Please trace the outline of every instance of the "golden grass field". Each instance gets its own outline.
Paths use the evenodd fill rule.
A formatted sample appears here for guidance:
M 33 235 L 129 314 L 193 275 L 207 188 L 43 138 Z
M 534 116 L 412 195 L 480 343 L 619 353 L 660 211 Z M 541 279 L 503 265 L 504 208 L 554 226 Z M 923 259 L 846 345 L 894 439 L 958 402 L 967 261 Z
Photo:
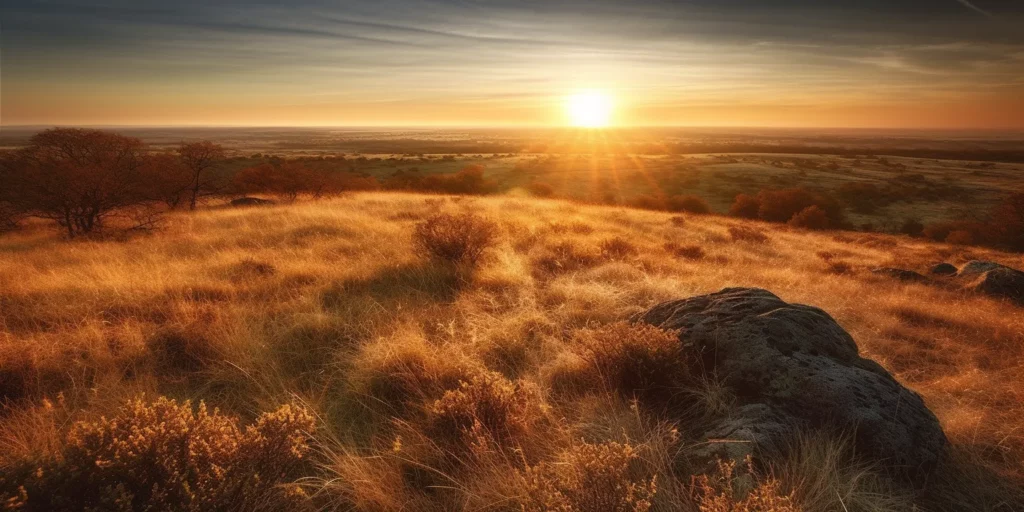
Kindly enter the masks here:
M 466 198 L 364 192 L 341 198 L 256 209 L 214 208 L 170 215 L 163 230 L 123 240 L 62 241 L 48 228 L 0 236 L 0 390 L 14 399 L 0 417 L 0 470 L 58 455 L 64 434 L 74 422 L 114 415 L 123 402 L 140 395 L 199 400 L 246 420 L 286 403 L 303 403 L 317 418 L 310 457 L 319 466 L 299 482 L 312 508 L 370 510 L 532 510 L 565 505 L 530 501 L 553 486 L 578 510 L 588 510 L 579 490 L 624 481 L 617 510 L 769 510 L 703 499 L 686 463 L 687 426 L 590 383 L 577 344 L 580 331 L 620 321 L 657 303 L 738 286 L 764 287 L 787 301 L 825 309 L 855 338 L 861 350 L 926 399 L 952 442 L 951 460 L 919 493 L 896 485 L 844 454 L 841 439 L 811 436 L 787 459 L 760 470 L 763 492 L 790 496 L 792 503 L 776 502 L 775 510 L 996 510 L 1021 510 L 1024 497 L 1024 309 L 942 286 L 904 283 L 868 273 L 869 266 L 894 266 L 922 271 L 933 263 L 987 259 L 1021 269 L 1022 255 L 874 234 L 799 231 L 783 225 L 508 197 Z M 482 213 L 500 224 L 500 240 L 470 277 L 416 254 L 412 240 L 413 226 L 437 211 Z M 509 443 L 454 450 L 430 412 L 454 406 L 477 388 L 512 397 L 518 433 Z M 707 382 L 699 400 L 727 403 L 729 391 Z M 587 480 L 572 470 L 604 460 L 603 480 Z M 448 392 L 469 381 L 462 395 Z

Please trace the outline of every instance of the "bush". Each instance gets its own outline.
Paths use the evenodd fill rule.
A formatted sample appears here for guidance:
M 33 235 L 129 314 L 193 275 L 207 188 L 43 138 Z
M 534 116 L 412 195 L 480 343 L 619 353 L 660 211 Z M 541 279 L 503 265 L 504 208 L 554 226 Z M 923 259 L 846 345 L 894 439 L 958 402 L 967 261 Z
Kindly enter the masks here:
M 799 512 L 800 508 L 795 504 L 791 494 L 783 494 L 781 490 L 781 482 L 774 478 L 756 478 L 752 464 L 748 457 L 747 464 L 747 475 L 735 475 L 735 462 L 718 461 L 716 471 L 711 475 L 701 475 L 693 478 L 691 493 L 697 503 L 699 512 Z M 744 487 L 749 492 L 743 492 Z
M 830 224 L 826 212 L 817 206 L 813 205 L 806 208 L 791 218 L 787 224 L 791 226 L 801 228 L 813 230 L 823 230 L 828 228 Z
M 711 212 L 710 207 L 706 201 L 698 196 L 690 195 L 675 196 L 669 199 L 667 205 L 668 210 L 676 212 L 684 212 L 698 214 L 707 214 Z
M 745 227 L 732 226 L 728 228 L 730 236 L 734 242 L 744 241 L 758 243 L 765 243 L 770 240 L 768 236 L 759 230 Z
M 975 235 L 970 231 L 961 229 L 951 231 L 947 236 L 945 240 L 946 243 L 954 245 L 971 245 L 975 243 Z
M 699 260 L 705 258 L 705 251 L 699 245 L 693 245 L 681 246 L 678 244 L 673 242 L 664 243 L 664 249 L 668 252 L 677 257 L 692 260 Z
M 755 196 L 744 194 L 739 194 L 736 197 L 732 206 L 730 207 L 729 214 L 731 216 L 750 219 L 758 219 L 759 213 L 761 206 L 760 200 Z
M 434 259 L 457 265 L 475 266 L 486 250 L 494 246 L 497 240 L 498 232 L 497 224 L 482 216 L 473 213 L 453 214 L 441 213 L 433 216 L 417 225 L 414 232 L 414 244 L 421 252 Z
M 1011 250 L 1024 252 L 1024 192 L 1018 192 L 1005 199 L 993 212 L 991 220 L 992 232 L 996 243 L 1000 246 Z
M 906 219 L 901 226 L 899 230 L 900 233 L 914 237 L 922 236 L 925 226 L 921 222 L 916 219 Z
M 527 185 L 527 189 L 532 196 L 545 198 L 554 196 L 554 188 L 547 183 L 534 181 Z
M 816 206 L 824 212 L 832 226 L 840 226 L 843 222 L 843 214 L 841 205 L 834 200 L 824 195 L 802 188 L 792 188 L 777 190 L 762 190 L 758 195 L 760 205 L 758 216 L 763 220 L 774 222 L 787 222 L 792 218 L 809 207 Z
M 448 391 L 439 399 L 435 401 L 429 411 L 430 433 L 435 441 L 456 435 L 457 439 L 453 439 L 455 446 L 487 446 L 493 441 L 501 445 L 521 438 L 528 430 L 538 411 L 539 393 L 535 386 L 520 380 L 513 383 L 496 372 L 482 372 L 461 383 L 458 389 Z
M 180 403 L 161 397 L 151 404 L 135 399 L 124 406 L 116 417 L 95 422 L 78 422 L 71 430 L 59 458 L 28 474 L 21 484 L 23 501 L 29 510 L 247 510 L 268 506 L 286 508 L 302 495 L 281 485 L 301 477 L 308 469 L 304 458 L 309 450 L 309 435 L 314 427 L 313 417 L 304 409 L 287 405 L 271 413 L 265 413 L 243 431 L 235 418 L 209 411 L 202 402 L 196 411 L 189 402 Z
M 636 246 L 627 240 L 621 237 L 614 237 L 601 242 L 599 246 L 602 255 L 605 259 L 614 261 L 623 260 L 634 257 L 640 253 Z
M 629 468 L 638 456 L 635 449 L 628 443 L 607 442 L 600 444 L 583 443 L 563 453 L 558 463 L 528 467 L 518 475 L 522 487 L 520 509 L 525 512 L 570 511 L 644 512 L 651 508 L 656 489 L 656 476 L 635 478 Z
M 583 357 L 591 362 L 601 375 L 606 385 L 628 397 L 637 397 L 656 404 L 665 404 L 689 378 L 688 366 L 677 333 L 666 331 L 650 325 L 619 322 L 596 329 L 585 329 L 577 332 L 574 341 L 582 350 Z
M 532 261 L 535 268 L 541 272 L 551 274 L 571 272 L 590 267 L 599 262 L 600 255 L 592 249 L 580 247 L 571 240 L 565 240 L 544 248 L 539 255 Z

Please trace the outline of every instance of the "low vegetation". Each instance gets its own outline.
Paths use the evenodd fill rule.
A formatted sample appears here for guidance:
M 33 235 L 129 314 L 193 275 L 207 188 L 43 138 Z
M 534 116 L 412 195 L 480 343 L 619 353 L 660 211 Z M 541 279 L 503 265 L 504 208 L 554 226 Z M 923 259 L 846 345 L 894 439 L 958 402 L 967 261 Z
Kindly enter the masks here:
M 269 510 L 475 510 L 495 506 L 513 510 L 723 511 L 728 510 L 1016 510 L 1024 500 L 1020 389 L 1024 382 L 1024 312 L 1017 306 L 944 285 L 882 278 L 868 271 L 877 266 L 926 271 L 935 262 L 985 259 L 1021 268 L 1020 254 L 883 234 L 817 231 L 784 223 L 509 197 L 453 197 L 366 191 L 340 198 L 248 209 L 214 208 L 166 213 L 163 230 L 125 239 L 68 240 L 32 221 L 0 238 L 0 491 L 5 506 L 29 510 L 97 509 Z M 732 286 L 765 287 L 790 302 L 821 306 L 854 336 L 861 350 L 926 399 L 952 443 L 946 458 L 920 482 L 906 482 L 850 450 L 848 432 L 821 430 L 780 458 L 707 468 L 696 457 L 704 413 L 727 411 L 740 392 L 696 371 L 710 355 L 690 353 L 673 333 L 627 323 L 631 316 L 661 302 Z M 830 219 L 825 207 L 806 218 Z

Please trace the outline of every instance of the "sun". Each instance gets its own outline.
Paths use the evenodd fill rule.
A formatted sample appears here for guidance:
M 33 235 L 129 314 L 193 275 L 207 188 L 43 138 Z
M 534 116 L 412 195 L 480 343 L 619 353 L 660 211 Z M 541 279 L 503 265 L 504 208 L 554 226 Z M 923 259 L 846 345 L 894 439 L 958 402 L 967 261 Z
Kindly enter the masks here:
M 586 91 L 570 95 L 566 100 L 566 110 L 571 125 L 576 127 L 595 128 L 608 127 L 612 110 L 612 102 L 610 96 L 598 91 Z

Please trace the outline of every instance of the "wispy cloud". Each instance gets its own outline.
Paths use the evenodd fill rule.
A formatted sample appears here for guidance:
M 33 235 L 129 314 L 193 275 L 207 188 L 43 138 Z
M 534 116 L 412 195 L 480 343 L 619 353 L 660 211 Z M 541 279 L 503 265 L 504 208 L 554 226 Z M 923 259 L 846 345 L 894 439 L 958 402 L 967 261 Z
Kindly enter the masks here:
M 970 9 L 987 17 L 993 17 L 992 13 L 980 8 L 967 0 L 956 0 L 961 4 Z

